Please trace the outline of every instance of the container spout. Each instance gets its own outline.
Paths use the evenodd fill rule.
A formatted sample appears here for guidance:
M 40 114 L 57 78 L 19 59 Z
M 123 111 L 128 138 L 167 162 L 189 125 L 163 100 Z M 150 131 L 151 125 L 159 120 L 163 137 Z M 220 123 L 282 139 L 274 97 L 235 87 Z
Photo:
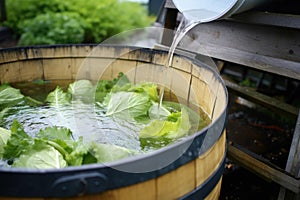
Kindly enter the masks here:
M 229 17 L 235 14 L 243 12 L 266 3 L 272 0 L 183 0 L 173 0 L 173 2 L 176 7 L 185 17 L 187 19 L 191 21 L 195 21 L 201 23 L 208 22 Z

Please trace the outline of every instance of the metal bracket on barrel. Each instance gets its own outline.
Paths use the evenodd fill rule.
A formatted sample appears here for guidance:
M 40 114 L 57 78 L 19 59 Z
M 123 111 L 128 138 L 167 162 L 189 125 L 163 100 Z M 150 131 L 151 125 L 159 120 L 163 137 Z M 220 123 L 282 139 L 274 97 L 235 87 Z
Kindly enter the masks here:
M 96 172 L 92 172 L 88 173 L 81 173 L 76 175 L 72 175 L 66 176 L 61 177 L 54 182 L 52 187 L 52 191 L 55 196 L 61 196 L 59 197 L 66 196 L 81 196 L 87 193 L 91 194 L 92 193 L 98 193 L 104 191 L 106 188 L 107 177 L 104 175 L 100 173 Z

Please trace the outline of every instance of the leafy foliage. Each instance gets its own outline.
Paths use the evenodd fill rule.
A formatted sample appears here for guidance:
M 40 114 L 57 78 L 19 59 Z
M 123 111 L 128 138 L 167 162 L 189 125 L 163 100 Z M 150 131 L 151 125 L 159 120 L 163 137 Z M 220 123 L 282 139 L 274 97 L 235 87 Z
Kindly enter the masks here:
M 97 162 L 101 163 L 113 161 L 128 157 L 136 154 L 136 151 L 110 144 L 92 143 L 91 146 L 91 151 L 93 155 L 95 155 Z M 109 152 L 108 150 L 109 148 Z
M 114 35 L 127 30 L 149 26 L 153 19 L 147 15 L 147 12 L 143 6 L 138 3 L 115 0 L 77 0 L 67 1 L 53 0 L 49 1 L 43 0 L 27 0 L 22 2 L 14 0 L 6 0 L 7 8 L 7 20 L 4 24 L 14 30 L 16 37 L 20 37 L 20 45 L 52 44 L 69 43 L 79 43 L 83 42 L 98 43 Z
M 84 39 L 85 27 L 87 26 L 85 22 L 77 13 L 69 12 L 54 13 L 50 12 L 51 13 L 42 14 L 38 15 L 34 18 L 26 20 L 21 24 L 19 25 L 19 29 L 23 32 L 19 41 L 19 45 L 23 46 L 30 45 L 45 44 L 49 45 L 54 44 L 77 43 L 81 43 Z
M 109 94 L 111 90 L 114 86 L 118 87 L 129 82 L 128 78 L 122 73 L 119 73 L 118 77 L 111 80 L 99 80 L 96 85 L 93 85 L 91 81 L 87 80 L 78 80 L 70 84 L 66 93 L 61 87 L 57 86 L 55 90 L 49 93 L 46 98 L 47 103 L 52 106 L 58 106 L 63 105 L 70 104 L 72 100 L 79 101 L 85 103 L 102 102 L 107 94 Z
M 69 2 L 67 1 L 53 0 L 49 1 L 41 0 L 26 0 L 22 1 L 14 0 L 6 0 L 7 20 L 6 22 L 5 20 L 5 25 L 13 29 L 14 31 L 18 36 L 22 34 L 22 29 L 24 21 L 29 20 L 27 19 L 32 19 L 41 14 L 43 14 L 51 12 L 63 12 L 68 10 Z
M 11 135 L 10 131 L 0 127 L 0 159 L 2 158 L 4 151 L 4 147 L 6 144 Z
M 15 167 L 23 167 L 37 169 L 58 168 L 62 168 L 67 166 L 67 164 L 62 155 L 53 147 L 40 140 L 36 140 L 34 144 L 30 149 L 20 156 L 20 158 L 15 160 L 13 163 L 14 168 Z
M 139 94 L 141 93 L 127 92 L 120 92 L 116 93 L 113 93 L 108 103 L 107 110 L 107 115 L 122 119 L 130 120 L 134 120 L 139 117 L 142 116 L 147 116 L 148 110 L 151 105 L 150 99 L 147 95 Z
M 81 137 L 78 141 L 75 141 L 72 137 L 72 132 L 68 129 L 67 128 L 52 126 L 54 127 L 48 127 L 42 130 L 41 129 L 37 135 L 37 138 L 40 138 L 44 140 L 47 144 L 53 147 L 60 152 L 63 157 L 67 163 L 67 164 L 72 166 L 81 165 L 83 161 L 85 155 L 87 155 L 89 149 L 83 142 Z
M 32 168 L 38 169 L 59 168 L 70 166 L 76 166 L 88 163 L 98 163 L 108 162 L 130 156 L 135 154 L 135 151 L 114 145 L 93 143 L 89 145 L 83 142 L 82 138 L 76 141 L 72 138 L 72 134 L 70 130 L 66 128 L 60 128 L 55 126 L 46 128 L 39 131 L 35 139 L 33 138 L 26 133 L 20 123 L 15 120 L 11 128 L 11 134 L 6 134 L 10 131 L 1 129 L 0 132 L 1 138 L 4 138 L 4 144 L 0 143 L 1 145 L 0 158 L 3 158 L 9 161 L 13 167 Z
M 92 41 L 98 43 L 102 41 L 107 38 L 126 30 L 129 30 L 142 27 L 149 26 L 152 21 L 152 19 L 147 16 L 147 11 L 139 4 L 132 2 L 121 1 L 115 0 L 85 0 L 87 1 L 76 0 L 71 8 L 71 10 L 78 12 L 86 21 L 88 25 L 86 32 L 86 41 Z
M 140 148 L 145 151 L 156 149 L 169 144 L 177 139 L 199 130 L 199 124 L 203 124 L 199 115 L 187 107 L 177 103 L 165 102 L 160 106 L 157 90 L 157 85 L 149 82 L 144 82 L 137 84 L 130 83 L 129 79 L 121 72 L 118 77 L 112 80 L 101 80 L 94 84 L 88 80 L 78 80 L 70 84 L 67 91 L 57 86 L 55 90 L 49 93 L 46 99 L 46 103 L 51 107 L 57 108 L 61 108 L 72 103 L 80 106 L 87 105 L 97 105 L 101 107 L 101 117 L 110 117 L 121 126 L 125 122 L 131 124 L 138 128 L 137 137 L 140 144 Z M 74 138 L 70 129 L 64 127 L 52 126 L 40 129 L 32 136 L 27 133 L 19 122 L 15 120 L 12 124 L 9 131 L 0 127 L 0 159 L 4 159 L 10 163 L 7 164 L 16 167 L 24 167 L 44 169 L 47 168 L 59 168 L 69 166 L 76 166 L 91 163 L 108 162 L 127 157 L 132 155 L 136 155 L 139 151 L 126 148 L 105 142 L 101 143 L 91 142 L 87 143 L 83 142 L 82 136 Z M 3 100 L 5 106 L 10 106 L 26 98 L 19 90 L 12 88 L 8 85 L 2 85 L 0 88 L 0 94 L 8 88 L 14 94 L 8 95 L 3 95 Z
M 85 103 L 92 103 L 93 95 L 95 93 L 94 88 L 95 88 L 91 81 L 87 80 L 79 80 L 75 82 L 70 84 L 68 88 L 68 94 L 69 92 L 72 96 L 73 100 L 80 100 Z
M 17 104 L 23 100 L 24 96 L 25 95 L 21 94 L 20 90 L 14 88 L 7 84 L 2 84 L 0 87 L 0 110 L 2 107 L 2 109 L 6 107 L 12 106 Z
M 158 148 L 167 144 L 173 141 L 178 138 L 185 136 L 189 131 L 191 127 L 189 116 L 187 112 L 183 107 L 181 111 L 175 112 L 171 112 L 168 116 L 167 120 L 156 119 L 152 120 L 149 124 L 142 129 L 140 133 L 140 140 L 142 148 L 146 148 L 150 146 L 152 146 Z
M 14 121 L 11 127 L 11 135 L 7 142 L 7 143 L 4 147 L 3 159 L 11 160 L 17 158 L 29 148 L 33 143 L 33 138 L 26 134 L 22 126 L 19 122 L 15 121 Z
M 70 99 L 71 99 L 70 95 L 64 92 L 61 87 L 57 86 L 55 90 L 48 94 L 47 98 L 46 99 L 46 103 L 47 101 L 50 105 L 54 106 L 58 106 L 61 105 L 68 104 L 70 103 Z

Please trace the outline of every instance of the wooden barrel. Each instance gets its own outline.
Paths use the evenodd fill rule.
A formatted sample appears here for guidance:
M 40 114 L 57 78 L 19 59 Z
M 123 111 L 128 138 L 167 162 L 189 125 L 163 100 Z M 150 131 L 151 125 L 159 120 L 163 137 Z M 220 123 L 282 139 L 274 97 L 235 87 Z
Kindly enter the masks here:
M 204 199 L 218 199 L 220 193 L 222 174 L 224 167 L 226 152 L 225 120 L 228 100 L 226 88 L 218 73 L 205 64 L 195 60 L 179 55 L 175 55 L 172 65 L 168 72 L 170 79 L 164 82 L 167 88 L 166 93 L 172 99 L 174 94 L 191 107 L 200 106 L 211 117 L 211 122 L 208 126 L 185 139 L 148 154 L 140 155 L 113 162 L 112 164 L 95 164 L 59 169 L 40 170 L 11 168 L 0 168 L 0 199 L 50 199 L 54 198 L 87 199 Z M 119 72 L 124 72 L 133 81 L 145 80 L 159 82 L 161 77 L 165 75 L 164 70 L 167 56 L 167 52 L 158 50 L 121 46 L 65 45 L 58 45 L 54 46 L 28 47 L 5 49 L 0 49 L 0 83 L 12 82 L 20 82 L 36 80 L 65 80 L 88 79 L 92 80 L 109 79 L 116 77 Z

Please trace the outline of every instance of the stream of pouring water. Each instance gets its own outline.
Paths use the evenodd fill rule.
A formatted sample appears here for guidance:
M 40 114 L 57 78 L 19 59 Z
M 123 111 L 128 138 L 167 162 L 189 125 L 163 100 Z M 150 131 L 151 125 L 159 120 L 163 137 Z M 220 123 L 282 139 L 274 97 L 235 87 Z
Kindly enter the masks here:
M 158 114 L 157 114 L 159 119 L 160 108 L 161 108 L 165 90 L 166 84 L 170 82 L 168 81 L 171 81 L 172 73 L 172 69 L 171 67 L 173 59 L 173 56 L 176 48 L 179 43 L 187 33 L 189 31 L 198 24 L 200 23 L 199 21 L 195 21 L 189 20 L 187 19 L 183 16 L 179 25 L 174 35 L 174 38 L 171 45 L 169 49 L 168 55 L 167 57 L 165 66 L 167 67 L 166 71 L 166 75 L 164 81 L 164 82 L 160 91 L 159 96 Z

